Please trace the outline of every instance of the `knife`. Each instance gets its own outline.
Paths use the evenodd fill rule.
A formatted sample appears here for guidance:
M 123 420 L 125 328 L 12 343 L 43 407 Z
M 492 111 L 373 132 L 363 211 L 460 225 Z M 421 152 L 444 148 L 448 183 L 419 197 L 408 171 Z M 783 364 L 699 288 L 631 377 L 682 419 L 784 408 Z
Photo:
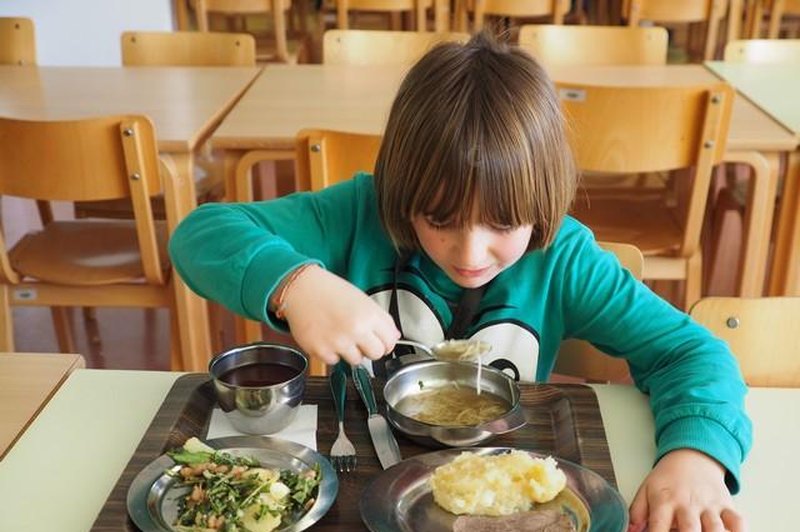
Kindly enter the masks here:
M 365 367 L 356 364 L 352 369 L 352 376 L 357 390 L 368 411 L 369 416 L 367 422 L 370 435 L 378 458 L 382 467 L 386 469 L 402 460 L 402 458 L 398 444 L 385 418 L 378 412 L 376 400 L 372 388 L 371 378 Z

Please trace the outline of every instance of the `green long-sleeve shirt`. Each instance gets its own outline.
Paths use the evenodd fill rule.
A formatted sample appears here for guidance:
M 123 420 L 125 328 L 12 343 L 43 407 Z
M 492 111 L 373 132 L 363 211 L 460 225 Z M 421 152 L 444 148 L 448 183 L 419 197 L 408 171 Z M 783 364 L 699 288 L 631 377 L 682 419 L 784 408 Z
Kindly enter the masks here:
M 752 428 L 742 406 L 746 390 L 737 363 L 724 343 L 653 293 L 620 266 L 613 255 L 598 248 L 591 231 L 569 216 L 565 218 L 553 243 L 545 249 L 528 252 L 519 261 L 499 274 L 488 286 L 467 336 L 489 342 L 494 347 L 484 360 L 524 381 L 547 381 L 552 371 L 559 345 L 564 338 L 586 339 L 610 354 L 626 358 L 637 386 L 649 396 L 656 424 L 657 458 L 676 448 L 695 448 L 715 458 L 727 468 L 729 488 L 737 492 L 740 465 L 751 445 Z M 388 310 L 396 253 L 379 220 L 372 176 L 361 173 L 351 180 L 316 193 L 301 193 L 266 202 L 246 204 L 204 204 L 182 222 L 170 241 L 170 252 L 177 271 L 193 290 L 247 317 L 281 327 L 267 308 L 270 295 L 284 276 L 301 263 L 314 261 L 356 285 Z M 413 255 L 400 274 L 398 300 L 404 336 L 430 345 L 444 339 L 444 332 L 452 319 L 452 309 L 462 291 L 423 252 Z

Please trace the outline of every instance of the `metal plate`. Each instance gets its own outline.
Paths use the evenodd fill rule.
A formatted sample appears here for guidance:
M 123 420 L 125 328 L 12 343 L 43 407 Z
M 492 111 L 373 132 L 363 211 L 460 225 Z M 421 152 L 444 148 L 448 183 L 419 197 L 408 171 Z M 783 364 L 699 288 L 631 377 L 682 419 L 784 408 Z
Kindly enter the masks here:
M 274 438 L 251 436 L 237 436 L 209 440 L 205 442 L 210 446 L 237 456 L 250 456 L 255 458 L 266 468 L 287 469 L 300 473 L 308 470 L 316 464 L 320 464 L 321 478 L 317 499 L 312 507 L 298 520 L 278 530 L 285 532 L 292 532 L 305 530 L 319 520 L 328 510 L 338 494 L 338 477 L 328 460 L 318 453 L 300 444 Z M 165 472 L 178 466 L 166 453 L 149 464 L 134 479 L 127 493 L 127 510 L 133 522 L 144 532 L 172 531 L 171 523 L 176 522 L 178 502 L 188 489 L 175 486 L 176 480 Z
M 512 448 L 467 448 L 451 449 L 419 455 L 405 460 L 386 470 L 373 480 L 363 492 L 360 501 L 360 513 L 365 524 L 373 532 L 423 531 L 427 532 L 452 531 L 457 516 L 444 510 L 434 502 L 429 481 L 435 467 L 448 463 L 464 451 L 487 455 L 509 452 Z M 578 531 L 591 531 L 607 532 L 626 531 L 628 524 L 628 517 L 626 505 L 620 494 L 596 473 L 573 463 L 554 457 L 567 478 L 567 487 L 554 501 L 537 507 L 558 507 L 572 519 Z M 531 456 L 543 458 L 543 454 L 527 451 Z

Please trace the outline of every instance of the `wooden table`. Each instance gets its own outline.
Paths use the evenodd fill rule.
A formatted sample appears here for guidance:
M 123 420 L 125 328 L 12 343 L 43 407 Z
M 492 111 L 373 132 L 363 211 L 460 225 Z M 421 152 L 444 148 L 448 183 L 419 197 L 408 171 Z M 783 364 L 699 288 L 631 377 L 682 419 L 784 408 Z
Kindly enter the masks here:
M 86 367 L 82 355 L 67 354 L 0 353 L 0 461 L 35 418 L 74 369 Z
M 705 65 L 721 78 L 729 82 L 740 93 L 794 134 L 798 149 L 789 154 L 775 239 L 775 248 L 770 278 L 769 295 L 800 295 L 800 216 L 797 211 L 800 207 L 800 106 L 797 99 L 800 94 L 800 69 L 785 64 L 761 64 L 709 62 Z
M 295 159 L 295 135 L 302 128 L 323 128 L 377 134 L 383 131 L 390 106 L 405 71 L 396 67 L 362 67 L 323 65 L 267 66 L 261 75 L 212 135 L 212 146 L 225 151 L 226 181 L 230 198 L 245 202 L 252 199 L 249 171 L 252 165 L 260 160 Z M 798 143 L 796 137 L 744 98 L 738 97 L 734 103 L 726 161 L 747 163 L 755 169 L 750 205 L 760 205 L 760 209 L 748 209 L 739 281 L 739 294 L 745 296 L 761 295 L 766 269 L 770 228 L 780 154 L 792 151 Z M 551 76 L 558 81 L 624 85 L 698 84 L 712 82 L 718 79 L 701 65 L 669 65 L 663 66 L 588 67 L 560 67 L 551 69 Z M 754 210 L 759 216 L 749 216 Z
M 155 124 L 159 150 L 176 173 L 182 197 L 180 219 L 196 206 L 193 172 L 194 151 L 202 144 L 260 71 L 256 68 L 210 67 L 148 67 L 114 68 L 0 66 L 0 116 L 27 119 L 70 119 L 111 114 L 143 114 L 149 116 Z M 184 370 L 203 370 L 211 354 L 206 303 L 187 288 L 177 274 L 173 272 L 177 312 L 181 337 L 180 351 Z M 177 221 L 171 221 L 170 232 Z
M 175 381 L 180 377 L 180 373 L 104 370 L 77 370 L 69 378 L 0 464 L 0 500 L 15 511 L 0 512 L 0 530 L 50 531 L 57 522 L 59 531 L 85 531 L 91 527 Z M 754 421 L 755 443 L 742 472 L 744 489 L 734 499 L 754 531 L 788 532 L 796 530 L 796 521 L 789 510 L 795 503 L 795 479 L 800 477 L 800 464 L 793 455 L 800 444 L 800 421 L 790 414 L 800 408 L 800 389 L 752 389 L 746 399 L 747 409 Z M 629 504 L 637 487 L 650 469 L 654 458 L 653 421 L 646 397 L 630 386 L 592 385 L 597 396 L 618 488 Z M 319 404 L 318 445 L 321 452 L 327 452 L 334 435 L 330 402 L 327 397 Z M 365 413 L 352 395 L 347 399 L 356 404 L 347 420 L 348 430 L 361 438 L 365 430 Z M 368 468 L 375 460 L 371 446 L 359 443 L 359 460 Z M 357 481 L 341 475 L 342 489 Z M 76 479 L 80 479 L 80 489 L 76 489 Z

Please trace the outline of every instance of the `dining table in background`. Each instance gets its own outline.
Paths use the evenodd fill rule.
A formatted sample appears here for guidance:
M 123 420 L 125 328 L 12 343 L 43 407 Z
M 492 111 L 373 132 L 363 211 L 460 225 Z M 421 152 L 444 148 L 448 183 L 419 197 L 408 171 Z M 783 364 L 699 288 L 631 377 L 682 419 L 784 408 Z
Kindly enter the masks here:
M 253 197 L 249 173 L 251 167 L 260 160 L 295 160 L 295 136 L 302 128 L 319 128 L 380 135 L 383 131 L 392 101 L 407 69 L 395 66 L 303 65 L 269 65 L 224 120 L 211 137 L 213 147 L 224 152 L 227 197 L 232 200 L 250 201 Z M 796 149 L 798 140 L 796 136 L 744 97 L 736 96 L 727 143 L 726 162 L 742 162 L 756 169 L 748 202 L 748 208 L 745 220 L 744 239 L 739 271 L 737 296 L 762 296 L 765 277 L 774 200 L 780 156 Z M 665 65 L 661 66 L 582 66 L 552 67 L 548 73 L 557 81 L 617 85 L 693 85 L 718 81 L 717 77 L 702 65 Z
M 0 116 L 19 119 L 42 120 L 76 119 L 117 114 L 147 115 L 154 123 L 161 157 L 175 170 L 181 211 L 179 218 L 189 213 L 196 205 L 194 178 L 194 155 L 260 71 L 257 67 L 53 67 L 0 65 Z M 180 359 L 185 370 L 203 370 L 211 355 L 207 307 L 205 301 L 192 293 L 173 271 L 173 280 L 181 338 Z
M 769 295 L 800 295 L 800 203 L 800 84 L 800 68 L 795 65 L 777 63 L 765 64 L 740 63 L 713 61 L 706 63 L 707 68 L 732 85 L 737 91 L 795 135 L 797 146 L 788 156 L 779 212 L 778 223 L 774 237 L 775 246 L 769 284 Z
M 179 380 L 204 379 L 203 375 L 160 372 L 81 369 L 74 371 L 0 464 L 0 500 L 3 508 L 14 510 L 0 512 L 0 530 L 48 531 L 56 528 L 62 532 L 83 531 L 91 529 L 111 493 L 165 400 Z M 800 421 L 791 413 L 800 408 L 800 389 L 753 388 L 746 397 L 746 408 L 754 423 L 754 446 L 742 468 L 742 491 L 733 498 L 747 520 L 751 531 L 794 532 L 796 521 L 791 511 L 795 504 L 795 480 L 800 477 L 800 463 L 796 460 L 795 451 L 800 445 Z M 647 396 L 629 385 L 571 385 L 583 388 L 581 395 L 585 404 L 595 394 L 599 410 L 595 417 L 595 431 L 603 429 L 608 445 L 592 450 L 596 453 L 608 452 L 618 488 L 626 503 L 630 503 L 639 485 L 651 468 L 655 456 L 654 427 Z M 366 412 L 353 390 L 349 390 L 347 429 L 356 443 L 361 468 L 378 464 L 366 432 Z M 332 400 L 317 394 L 319 418 L 317 441 L 319 451 L 326 454 L 336 434 Z M 359 488 L 356 478 L 343 473 L 340 477 L 340 493 L 351 493 Z M 352 514 L 355 510 L 339 508 L 335 504 L 320 524 L 323 529 L 333 529 L 323 523 L 335 522 L 341 512 Z M 322 378 L 311 378 L 310 385 L 319 389 L 328 385 Z M 125 512 L 124 505 L 114 504 L 114 510 Z M 111 530 L 96 525 L 96 530 Z
M 81 355 L 71 354 L 4 353 L 0 353 L 0 462 L 8 450 L 36 417 L 73 370 L 85 367 L 85 361 Z

